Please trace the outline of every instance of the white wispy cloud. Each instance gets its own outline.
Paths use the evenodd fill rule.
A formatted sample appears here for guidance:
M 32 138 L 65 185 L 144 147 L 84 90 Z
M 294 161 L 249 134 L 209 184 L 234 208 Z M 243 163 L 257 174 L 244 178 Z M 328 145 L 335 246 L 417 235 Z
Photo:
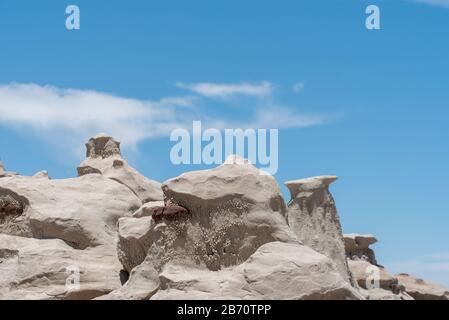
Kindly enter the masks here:
M 449 0 L 414 0 L 415 2 L 420 3 L 436 6 L 444 7 L 449 8 Z
M 293 91 L 295 92 L 299 92 L 303 90 L 305 86 L 306 85 L 302 82 L 297 82 L 299 83 L 295 83 L 292 88 Z
M 197 94 L 210 98 L 214 98 L 225 99 L 237 96 L 241 96 L 264 97 L 269 95 L 274 91 L 274 87 L 271 83 L 266 81 L 263 81 L 259 83 L 247 83 L 229 84 L 203 83 L 187 83 L 177 82 L 176 86 L 180 88 L 189 90 Z
M 45 136 L 58 135 L 62 142 L 66 138 L 77 139 L 84 139 L 98 132 L 106 132 L 119 138 L 126 144 L 134 144 L 144 139 L 158 137 L 168 134 L 172 129 L 185 124 L 188 119 L 195 117 L 192 112 L 179 107 L 192 106 L 192 99 L 188 97 L 165 98 L 158 101 L 149 101 L 125 98 L 104 93 L 88 90 L 61 89 L 50 86 L 42 86 L 34 84 L 9 84 L 0 86 L 0 124 L 23 128 L 30 128 Z
M 449 252 L 439 252 L 431 254 L 421 258 L 408 261 L 393 262 L 386 264 L 389 271 L 395 274 L 402 273 L 407 273 L 415 277 L 423 279 L 443 286 L 449 289 Z
M 105 132 L 122 141 L 124 147 L 135 147 L 137 143 L 144 140 L 168 136 L 174 128 L 190 128 L 193 120 L 202 120 L 205 126 L 221 129 L 228 128 L 288 128 L 312 126 L 323 123 L 329 119 L 327 115 L 305 116 L 291 109 L 272 105 L 272 97 L 256 98 L 252 109 L 245 108 L 237 109 L 233 113 L 218 114 L 210 108 L 201 108 L 205 101 L 203 96 L 207 96 L 207 89 L 201 91 L 203 95 L 166 97 L 156 101 L 133 99 L 91 90 L 63 89 L 52 86 L 43 86 L 35 84 L 13 84 L 0 85 L 0 125 L 17 129 L 26 134 L 31 133 L 57 143 L 59 145 L 79 152 L 80 141 L 84 141 L 99 132 Z M 245 94 L 260 97 L 271 91 L 272 84 L 262 84 L 258 87 L 242 87 L 238 84 L 225 86 L 209 84 L 208 88 L 215 88 L 208 94 L 219 97 L 235 94 Z M 240 117 L 239 112 L 245 111 L 245 115 Z

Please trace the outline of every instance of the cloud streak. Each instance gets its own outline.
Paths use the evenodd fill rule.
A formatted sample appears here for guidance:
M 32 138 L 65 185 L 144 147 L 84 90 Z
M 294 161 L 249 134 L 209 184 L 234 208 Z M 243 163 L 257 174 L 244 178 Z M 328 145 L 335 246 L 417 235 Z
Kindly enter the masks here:
M 226 99 L 239 96 L 265 97 L 273 93 L 274 87 L 271 83 L 266 81 L 261 82 L 256 84 L 247 83 L 233 84 L 218 84 L 203 82 L 205 83 L 191 83 L 191 84 L 179 82 L 175 83 L 177 87 L 188 90 L 205 97 L 211 98 Z
M 122 141 L 124 147 L 134 148 L 140 141 L 168 136 L 174 128 L 191 128 L 193 120 L 202 120 L 205 127 L 221 129 L 230 128 L 268 128 L 286 129 L 319 125 L 329 120 L 328 115 L 305 116 L 291 109 L 273 104 L 271 94 L 273 85 L 263 82 L 258 85 L 239 84 L 217 85 L 212 84 L 190 85 L 199 95 L 164 97 L 157 101 L 132 99 L 92 90 L 62 89 L 52 86 L 43 86 L 35 84 L 13 84 L 0 85 L 0 125 L 16 129 L 25 134 L 34 134 L 78 153 L 79 142 L 83 141 L 99 132 L 105 132 Z M 223 98 L 244 95 L 252 97 L 252 107 L 234 108 L 232 112 L 217 111 L 209 107 L 203 108 L 207 103 L 206 97 Z
M 449 0 L 415 0 L 415 2 L 429 5 L 442 7 L 449 8 Z

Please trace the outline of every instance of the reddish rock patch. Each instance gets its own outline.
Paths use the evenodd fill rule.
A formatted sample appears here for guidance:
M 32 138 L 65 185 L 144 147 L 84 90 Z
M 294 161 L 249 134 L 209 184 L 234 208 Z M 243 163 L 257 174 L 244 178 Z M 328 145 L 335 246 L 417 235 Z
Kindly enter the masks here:
M 158 221 L 159 220 L 163 219 L 172 220 L 187 216 L 189 212 L 186 208 L 176 205 L 168 205 L 170 206 L 159 207 L 155 208 L 152 216 L 154 220 Z

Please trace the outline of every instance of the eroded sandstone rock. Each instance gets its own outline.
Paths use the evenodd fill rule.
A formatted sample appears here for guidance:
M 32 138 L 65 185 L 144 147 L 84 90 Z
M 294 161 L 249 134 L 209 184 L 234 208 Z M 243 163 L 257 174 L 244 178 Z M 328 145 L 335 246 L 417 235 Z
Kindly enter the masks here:
M 0 179 L 0 195 L 12 197 L 15 201 L 3 201 L 6 205 L 5 209 L 12 213 L 17 213 L 6 223 L 0 223 L 0 232 L 14 235 L 38 238 L 55 238 L 63 240 L 72 246 L 81 249 L 88 247 L 114 243 L 116 235 L 116 228 L 117 220 L 121 217 L 130 216 L 142 203 L 129 189 L 122 185 L 99 175 L 89 175 L 78 178 L 57 180 L 39 179 L 31 177 L 17 176 Z
M 400 285 L 404 286 L 406 292 L 416 300 L 449 300 L 449 291 L 443 287 L 439 285 L 421 279 L 415 278 L 407 274 L 400 274 L 397 276 Z
M 120 148 L 120 143 L 113 138 L 105 134 L 100 134 L 90 139 L 86 144 L 86 159 L 81 163 L 77 169 L 79 176 L 91 174 L 100 174 L 108 178 L 116 181 L 126 186 L 143 202 L 156 201 L 163 200 L 163 197 L 160 183 L 146 178 L 133 168 L 128 165 L 126 161 L 122 158 Z
M 321 176 L 317 177 L 289 181 L 284 184 L 289 188 L 291 195 L 291 199 L 288 205 L 288 211 L 287 218 L 288 224 L 301 242 L 334 260 L 342 276 L 346 281 L 351 281 L 346 259 L 341 225 L 334 200 L 328 188 L 331 183 L 337 180 L 337 176 Z
M 86 250 L 76 250 L 69 246 L 61 240 L 57 239 L 45 240 L 26 238 L 0 234 L 0 299 L 91 299 L 108 293 L 120 287 L 119 274 L 120 267 L 112 246 L 101 246 Z M 79 279 L 79 287 L 73 286 L 67 286 L 67 281 L 72 274 Z M 79 278 L 75 275 L 79 270 Z
M 360 287 L 366 289 L 371 289 L 377 286 L 382 289 L 388 290 L 395 294 L 397 294 L 403 291 L 399 286 L 397 278 L 391 275 L 383 268 L 379 266 L 373 265 L 367 261 L 361 260 L 348 260 L 348 264 L 353 277 Z
M 150 299 L 246 299 L 332 299 L 336 300 L 343 299 L 364 299 L 361 295 L 343 279 L 337 270 L 335 263 L 328 258 L 305 246 L 299 244 L 272 242 L 263 245 L 245 262 L 240 265 L 216 271 L 212 271 L 171 263 L 165 265 L 160 275 L 161 289 Z
M 166 262 L 179 260 L 195 266 L 202 265 L 211 270 L 217 270 L 242 263 L 262 245 L 271 241 L 298 242 L 295 236 L 289 229 L 284 218 L 286 209 L 285 204 L 275 179 L 270 175 L 245 162 L 237 164 L 224 164 L 213 169 L 185 173 L 178 177 L 166 181 L 163 185 L 164 196 L 166 205 L 176 205 L 187 209 L 189 213 L 182 219 L 167 220 L 161 221 L 160 236 L 152 245 L 148 253 L 153 256 L 156 268 L 161 268 Z
M 377 263 L 374 252 L 369 246 L 377 242 L 377 239 L 373 235 L 369 234 L 365 235 L 357 234 L 345 234 L 344 237 L 345 249 L 346 255 L 348 259 L 355 260 L 362 260 L 367 261 L 375 266 Z

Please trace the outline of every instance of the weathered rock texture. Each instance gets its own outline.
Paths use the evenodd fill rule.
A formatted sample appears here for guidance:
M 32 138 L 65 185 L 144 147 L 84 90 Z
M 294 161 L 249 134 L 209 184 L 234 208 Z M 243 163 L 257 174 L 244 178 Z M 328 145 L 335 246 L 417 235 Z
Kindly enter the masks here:
M 354 279 L 360 287 L 365 289 L 369 289 L 377 285 L 382 289 L 390 291 L 394 293 L 398 293 L 402 291 L 399 287 L 398 283 L 398 279 L 389 274 L 384 268 L 370 264 L 369 262 L 361 260 L 348 260 L 349 267 Z M 378 282 L 376 285 L 376 281 Z
M 344 237 L 345 249 L 348 259 L 355 260 L 362 260 L 367 261 L 372 264 L 376 265 L 377 263 L 374 252 L 369 246 L 377 242 L 377 239 L 373 235 L 367 234 L 369 235 L 351 234 L 345 234 Z
M 305 246 L 297 244 L 277 242 L 271 242 L 263 245 L 241 265 L 231 268 L 225 268 L 219 271 L 212 271 L 168 263 L 159 275 L 162 288 L 151 298 L 154 299 L 289 299 L 364 299 L 361 295 L 343 279 L 337 270 L 335 264 L 328 258 Z
M 369 247 L 375 240 L 373 236 L 347 235 L 344 244 L 336 206 L 327 186 L 337 177 L 319 177 L 287 182 L 292 198 L 287 208 L 275 179 L 240 157 L 232 156 L 222 165 L 213 169 L 185 173 L 161 185 L 144 177 L 127 165 L 121 155 L 119 142 L 106 135 L 98 135 L 87 142 L 87 158 L 78 169 L 79 178 L 50 180 L 45 170 L 29 177 L 6 173 L 0 165 L 0 299 L 129 299 L 133 300 L 156 299 L 389 299 L 447 299 L 448 292 L 432 284 L 406 276 L 393 277 L 376 263 L 374 253 Z M 378 273 L 378 285 L 373 287 L 370 282 L 373 269 Z
M 126 161 L 122 158 L 120 148 L 120 143 L 111 137 L 105 134 L 99 134 L 89 140 L 86 144 L 86 158 L 77 169 L 79 176 L 91 174 L 101 174 L 106 177 L 116 181 L 126 186 L 144 203 L 151 201 L 157 201 L 163 199 L 161 187 L 160 183 L 149 179 L 145 177 L 128 165 Z
M 189 215 L 182 215 L 176 219 L 159 221 L 158 229 L 160 233 L 157 239 L 150 248 L 149 252 L 153 257 L 156 268 L 161 268 L 167 261 L 179 261 L 194 266 L 201 265 L 211 270 L 217 270 L 242 263 L 262 245 L 268 242 L 277 241 L 299 243 L 287 225 L 284 218 L 286 209 L 285 204 L 275 179 L 269 175 L 249 164 L 225 164 L 213 169 L 186 173 L 176 178 L 168 180 L 163 185 L 164 197 L 166 205 L 177 205 L 187 209 Z
M 400 285 L 404 286 L 406 292 L 416 300 L 449 300 L 449 291 L 441 286 L 424 280 L 415 278 L 407 274 L 399 274 L 397 277 L 399 281 Z
M 31 177 L 18 176 L 0 179 L 0 198 L 4 204 L 4 213 L 0 213 L 7 222 L 0 225 L 0 232 L 21 236 L 32 237 L 40 239 L 57 238 L 62 240 L 76 248 L 83 249 L 87 247 L 113 243 L 116 235 L 116 223 L 120 217 L 129 216 L 141 205 L 141 201 L 125 186 L 99 175 L 89 175 L 78 178 L 58 180 L 38 179 Z
M 287 220 L 290 227 L 296 235 L 304 244 L 325 255 L 332 259 L 337 265 L 339 271 L 343 278 L 350 282 L 351 279 L 346 260 L 345 250 L 341 225 L 334 200 L 329 190 L 329 185 L 338 178 L 335 176 L 321 176 L 291 181 L 285 183 L 291 194 L 291 199 L 288 205 L 288 209 Z
M 0 299 L 91 299 L 108 293 L 120 287 L 119 274 L 120 267 L 112 247 L 101 246 L 87 250 L 76 250 L 69 246 L 61 240 L 57 239 L 44 240 L 12 236 L 0 233 Z M 77 276 L 79 270 L 80 287 L 67 286 L 67 281 Z

